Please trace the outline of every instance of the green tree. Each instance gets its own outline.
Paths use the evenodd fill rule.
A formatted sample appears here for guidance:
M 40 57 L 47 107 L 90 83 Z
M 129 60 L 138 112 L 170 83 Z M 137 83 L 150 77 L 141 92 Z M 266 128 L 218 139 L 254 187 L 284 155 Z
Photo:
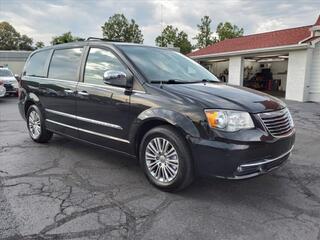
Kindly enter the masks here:
M 35 43 L 36 50 L 37 49 L 39 49 L 44 47 L 45 46 L 44 43 L 45 42 L 39 41 Z
M 52 38 L 51 44 L 54 45 L 65 43 L 78 41 L 82 41 L 85 39 L 78 37 L 74 36 L 70 33 L 72 32 L 66 32 L 59 36 L 56 36 Z
M 7 22 L 0 22 L 0 49 L 3 50 L 17 50 L 19 41 L 20 35 L 14 28 L 14 27 Z
M 180 52 L 184 54 L 190 53 L 192 49 L 192 45 L 188 39 L 188 34 L 183 31 L 179 32 L 178 28 L 175 28 L 171 25 L 167 25 L 163 30 L 161 34 L 162 35 L 157 36 L 155 40 L 157 46 L 163 47 L 167 47 L 170 45 L 180 48 Z
M 182 31 L 178 33 L 176 41 L 174 45 L 180 48 L 180 52 L 184 54 L 186 54 L 190 53 L 192 49 L 192 45 L 190 41 L 188 39 L 188 35 L 183 31 Z
M 124 42 L 143 43 L 143 36 L 138 24 L 132 19 L 129 23 L 128 19 L 122 14 L 116 14 L 109 18 L 107 22 L 105 22 L 103 26 L 101 26 L 104 39 L 105 38 L 111 40 L 117 41 Z
M 217 39 L 211 35 L 214 33 L 211 30 L 211 26 L 210 26 L 212 21 L 210 17 L 208 16 L 203 16 L 205 17 L 201 18 L 201 24 L 198 24 L 197 27 L 199 32 L 194 39 L 198 41 L 197 42 L 195 46 L 197 48 L 203 48 L 208 46 L 217 41 Z
M 19 40 L 18 47 L 19 50 L 34 50 L 34 47 L 32 46 L 33 42 L 33 41 L 34 40 L 26 35 L 22 35 Z
M 219 41 L 222 41 L 226 39 L 229 39 L 238 37 L 243 36 L 244 31 L 243 28 L 239 28 L 237 25 L 233 25 L 229 22 L 222 23 L 222 22 L 218 24 L 217 29 L 216 31 L 218 35 Z
M 21 36 L 19 32 L 16 31 L 14 27 L 7 22 L 0 22 L 0 50 L 33 50 L 32 43 L 33 45 L 33 39 L 27 36 L 28 35 L 23 35 Z
M 157 46 L 163 47 L 167 47 L 169 45 L 174 45 L 175 42 L 177 37 L 178 29 L 179 28 L 175 28 L 171 25 L 167 25 L 163 30 L 161 34 L 162 35 L 157 36 L 155 40 Z

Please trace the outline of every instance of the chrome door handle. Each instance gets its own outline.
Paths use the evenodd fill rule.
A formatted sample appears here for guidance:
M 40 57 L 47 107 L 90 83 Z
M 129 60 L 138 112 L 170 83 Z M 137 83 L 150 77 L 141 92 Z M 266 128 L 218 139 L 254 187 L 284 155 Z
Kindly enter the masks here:
M 64 92 L 69 93 L 74 93 L 74 91 L 70 89 L 65 89 Z
M 78 92 L 78 94 L 84 96 L 88 96 L 89 94 L 89 93 L 85 91 L 82 91 Z

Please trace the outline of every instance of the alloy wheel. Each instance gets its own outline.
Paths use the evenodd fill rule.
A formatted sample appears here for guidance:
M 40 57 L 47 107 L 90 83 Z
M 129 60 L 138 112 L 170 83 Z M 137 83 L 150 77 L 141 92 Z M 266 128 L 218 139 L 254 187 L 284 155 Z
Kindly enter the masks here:
M 145 152 L 146 165 L 150 174 L 158 181 L 162 183 L 166 183 L 170 182 L 177 176 L 179 167 L 179 159 L 178 154 L 176 150 L 173 145 L 169 141 L 165 139 L 160 137 L 156 137 L 151 140 L 147 145 Z
M 29 131 L 33 139 L 36 139 L 40 136 L 41 132 L 41 125 L 40 118 L 39 114 L 35 111 L 31 111 L 29 115 L 28 121 Z

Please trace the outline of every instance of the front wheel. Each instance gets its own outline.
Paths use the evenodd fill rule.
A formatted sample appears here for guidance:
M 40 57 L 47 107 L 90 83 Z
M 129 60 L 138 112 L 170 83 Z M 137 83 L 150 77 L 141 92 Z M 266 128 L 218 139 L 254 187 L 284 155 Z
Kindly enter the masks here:
M 142 140 L 140 148 L 140 162 L 145 172 L 148 179 L 152 184 L 161 189 L 167 191 L 174 191 L 181 190 L 191 184 L 194 178 L 194 172 L 192 158 L 188 146 L 184 137 L 174 128 L 170 126 L 161 126 L 152 129 L 148 132 L 146 134 Z
M 39 108 L 35 105 L 31 105 L 28 109 L 26 119 L 27 117 L 27 125 L 29 132 L 29 134 L 33 141 L 40 143 L 44 143 L 49 141 L 52 137 L 53 133 L 49 131 L 45 128 L 44 119 Z

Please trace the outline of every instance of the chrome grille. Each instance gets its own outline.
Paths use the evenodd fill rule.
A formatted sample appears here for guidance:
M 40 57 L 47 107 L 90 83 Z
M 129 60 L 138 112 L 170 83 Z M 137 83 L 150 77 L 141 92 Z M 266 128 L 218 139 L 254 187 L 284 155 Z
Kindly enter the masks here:
M 282 109 L 282 110 L 258 114 L 263 123 L 266 128 L 273 136 L 278 137 L 286 136 L 286 135 L 290 134 L 294 126 L 294 124 L 290 113 L 287 108 Z

